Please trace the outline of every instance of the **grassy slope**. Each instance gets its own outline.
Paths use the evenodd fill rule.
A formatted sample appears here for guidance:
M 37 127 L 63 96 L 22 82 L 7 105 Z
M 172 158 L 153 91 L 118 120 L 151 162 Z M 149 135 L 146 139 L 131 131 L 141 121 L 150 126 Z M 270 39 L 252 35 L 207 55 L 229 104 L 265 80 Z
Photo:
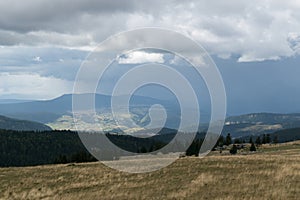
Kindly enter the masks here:
M 14 168 L 0 168 L 0 199 L 38 199 L 42 198 L 57 199 L 299 199 L 300 193 L 300 141 L 286 144 L 273 146 L 266 145 L 261 148 L 260 152 L 249 155 L 225 155 L 221 156 L 215 153 L 202 159 L 196 158 L 183 158 L 178 160 L 168 167 L 155 172 L 143 174 L 129 174 L 115 171 L 106 167 L 100 163 L 94 163 L 70 165 L 50 165 L 34 167 Z

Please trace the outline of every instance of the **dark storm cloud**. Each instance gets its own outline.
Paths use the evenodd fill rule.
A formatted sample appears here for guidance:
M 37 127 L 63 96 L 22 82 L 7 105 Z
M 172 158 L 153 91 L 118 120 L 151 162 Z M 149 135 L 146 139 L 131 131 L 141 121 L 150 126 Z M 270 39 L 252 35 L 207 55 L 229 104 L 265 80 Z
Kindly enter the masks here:
M 22 1 L 14 0 L 9 1 L 0 1 L 0 29 L 7 30 L 19 32 L 25 32 L 41 30 L 51 30 L 55 31 L 57 25 L 59 30 L 59 24 L 66 24 L 74 20 L 76 21 L 81 16 L 86 14 L 91 15 L 102 13 L 103 14 L 107 13 L 122 12 L 129 12 L 135 9 L 136 5 L 134 0 L 125 1 L 119 0 L 110 1 L 104 0 L 88 0 L 84 1 L 80 0 L 51 0 L 53 1 L 44 0 L 38 1 L 34 0 Z
M 129 15 L 136 12 L 149 13 L 155 13 L 157 9 L 153 9 L 153 11 L 147 11 L 156 6 L 158 1 L 144 2 L 136 0 L 130 0 L 126 1 L 120 0 L 109 1 L 105 0 L 88 0 L 84 1 L 78 0 L 52 0 L 54 1 L 42 0 L 39 1 L 33 0 L 24 1 L 13 0 L 9 1 L 0 1 L 0 45 L 4 46 L 23 45 L 58 45 L 70 47 L 87 46 L 91 45 L 92 40 L 100 41 L 114 32 L 126 29 L 126 21 Z

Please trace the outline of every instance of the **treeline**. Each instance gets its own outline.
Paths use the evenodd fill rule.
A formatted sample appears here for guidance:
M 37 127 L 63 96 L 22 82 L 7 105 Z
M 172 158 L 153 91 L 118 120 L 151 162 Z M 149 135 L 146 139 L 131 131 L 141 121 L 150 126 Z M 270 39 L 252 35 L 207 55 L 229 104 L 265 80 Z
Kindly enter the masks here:
M 238 138 L 232 139 L 232 138 L 229 132 L 226 137 L 225 137 L 221 135 L 216 145 L 216 146 L 220 146 L 233 144 L 254 143 L 258 145 L 265 144 L 273 143 L 276 144 L 280 142 L 279 138 L 277 134 L 265 134 L 254 136 L 250 136 Z
M 85 147 L 76 132 L 70 131 L 57 131 L 59 130 L 38 132 L 30 131 L 20 131 L 0 130 L 0 166 L 27 166 L 59 163 L 82 162 L 89 162 L 97 160 L 88 152 L 92 152 L 98 159 L 105 160 L 112 160 L 119 159 L 120 156 L 126 156 L 126 154 L 110 149 L 98 143 L 105 137 L 121 149 L 125 150 L 132 153 L 157 153 L 184 152 L 188 156 L 198 156 L 204 138 L 206 133 L 198 133 L 190 146 L 189 142 L 182 140 L 173 142 L 172 145 L 168 145 L 174 138 L 176 134 L 182 134 L 182 138 L 188 138 L 189 134 L 185 135 L 182 133 L 170 132 L 153 136 L 148 138 L 139 138 L 128 135 L 112 134 L 106 132 L 106 135 L 93 133 L 79 133 L 86 134 L 84 138 L 85 142 L 89 143 L 90 147 L 89 151 Z M 218 150 L 222 151 L 224 147 L 231 145 L 230 153 L 235 154 L 239 148 L 243 148 L 244 143 L 252 143 L 250 151 L 255 151 L 258 146 L 262 144 L 273 143 L 281 143 L 284 134 L 286 140 L 287 135 L 294 140 L 299 138 L 300 129 L 292 129 L 290 130 L 284 130 L 275 134 L 269 134 L 232 139 L 230 133 L 225 136 L 220 136 L 213 150 Z M 165 151 L 157 151 L 166 146 L 171 146 Z
M 68 131 L 44 131 L 40 132 L 28 131 L 20 131 L 0 130 L 0 166 L 27 166 L 47 164 L 61 163 L 74 162 L 85 162 L 96 161 L 96 159 L 86 150 L 76 132 Z
M 106 137 L 121 149 L 134 153 L 155 153 L 159 152 L 164 153 L 176 152 L 187 149 L 189 143 L 184 140 L 180 142 L 176 141 L 167 149 L 163 151 L 157 151 L 164 147 L 175 137 L 176 133 L 170 132 L 153 136 L 148 138 L 139 138 L 128 135 L 124 135 L 105 133 L 107 134 L 91 133 L 80 133 L 78 136 L 77 132 L 64 130 L 62 131 L 55 130 L 51 131 L 43 131 L 39 132 L 31 131 L 22 131 L 0 130 L 0 166 L 4 167 L 11 166 L 28 166 L 48 164 L 83 162 L 97 161 L 89 152 L 90 150 L 98 159 L 105 160 L 112 160 L 119 159 L 120 156 L 126 156 L 127 154 L 112 150 L 101 144 L 101 140 Z M 194 151 L 194 143 L 204 137 L 206 133 L 197 133 L 196 138 L 190 148 L 189 152 Z M 91 146 L 88 152 L 86 148 L 81 141 L 79 136 L 83 136 L 82 139 Z M 182 137 L 183 138 L 188 137 L 189 134 Z
M 202 132 L 199 132 L 195 134 L 175 132 L 169 132 L 155 135 L 151 137 L 144 138 L 136 137 L 130 135 L 118 134 L 114 133 L 98 134 L 92 133 L 88 135 L 85 139 L 85 143 L 87 143 L 93 147 L 97 147 L 97 150 L 93 151 L 97 157 L 103 160 L 113 160 L 117 159 L 122 156 L 127 156 L 134 155 L 137 153 L 149 153 L 154 154 L 161 153 L 165 154 L 177 152 L 184 152 L 188 149 L 190 142 L 195 138 L 193 143 L 200 140 L 204 138 L 206 133 Z M 112 148 L 103 144 L 100 146 L 96 142 L 105 139 L 102 137 L 107 137 L 113 144 L 119 148 L 110 149 Z M 194 149 L 193 145 L 192 143 L 191 148 Z M 126 150 L 124 151 L 120 150 Z M 110 156 L 113 155 L 113 157 Z
M 249 140 L 247 141 L 246 142 L 246 138 L 238 138 L 234 139 L 232 147 L 229 151 L 231 154 L 235 154 L 237 153 L 239 149 L 242 149 L 246 146 L 243 144 L 247 143 L 250 143 L 251 145 L 249 151 L 253 152 L 256 151 L 259 146 L 263 144 L 276 144 L 279 142 L 278 135 L 274 134 L 276 135 L 271 136 L 271 134 L 261 134 L 263 135 L 253 136 L 249 136 Z M 224 144 L 228 146 L 228 145 L 232 144 L 232 140 L 230 134 L 231 133 L 228 133 L 225 140 L 224 141 L 224 137 L 222 135 L 219 139 L 217 144 L 219 144 L 216 146 L 222 147 Z
M 238 138 L 232 139 L 231 135 L 229 132 L 226 136 L 220 135 L 215 145 L 212 150 L 213 151 L 219 150 L 221 154 L 224 150 L 225 150 L 229 152 L 231 154 L 237 154 L 238 150 L 243 149 L 246 147 L 245 143 L 250 143 L 251 145 L 249 149 L 249 151 L 256 151 L 259 146 L 263 144 L 268 144 L 272 143 L 275 144 L 279 142 L 279 140 L 278 135 L 273 135 L 273 137 L 269 134 L 265 134 L 257 136 L 250 136 L 246 142 L 246 138 Z M 199 154 L 201 147 L 203 143 L 203 139 L 201 138 L 195 138 L 192 143 L 186 151 L 185 154 L 187 156 L 199 156 Z
M 153 152 L 162 148 L 166 145 L 174 138 L 175 134 L 169 133 L 170 134 L 158 135 L 147 138 L 143 138 L 135 137 L 128 135 L 123 135 L 113 134 L 107 133 L 106 135 L 112 143 L 113 143 L 122 149 L 133 153 L 148 153 Z

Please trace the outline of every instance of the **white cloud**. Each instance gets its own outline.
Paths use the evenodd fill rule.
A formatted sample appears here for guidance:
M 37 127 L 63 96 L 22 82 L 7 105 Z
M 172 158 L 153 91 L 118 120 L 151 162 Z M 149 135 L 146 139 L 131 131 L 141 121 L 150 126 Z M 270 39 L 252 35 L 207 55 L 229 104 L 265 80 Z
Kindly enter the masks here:
M 41 57 L 37 56 L 35 56 L 32 60 L 36 62 L 42 62 L 42 61 Z
M 60 79 L 52 77 L 44 77 L 37 74 L 22 74 L 14 73 L 16 74 L 10 73 L 0 73 L 0 86 L 1 84 L 0 96 L 3 98 L 9 98 L 32 99 L 49 99 L 54 98 L 63 94 L 71 93 L 73 88 L 73 82 Z
M 293 33 L 289 33 L 288 37 L 288 41 L 291 48 L 291 50 L 292 48 L 295 52 L 300 53 L 300 33 L 292 32 Z
M 169 62 L 171 64 L 177 66 L 185 65 L 186 67 L 186 62 L 191 62 L 193 64 L 198 66 L 205 67 L 207 66 L 204 58 L 200 55 L 191 55 L 189 59 L 191 60 L 184 60 L 184 58 L 182 58 L 177 55 L 175 55 L 174 58 L 170 59 Z
M 120 64 L 138 64 L 151 62 L 156 63 L 164 63 L 164 61 L 163 54 L 159 53 L 151 53 L 143 51 L 134 51 L 124 55 L 126 56 L 119 57 L 118 62 Z
M 266 59 L 271 60 L 279 60 L 280 58 L 279 56 L 265 57 L 260 57 L 254 53 L 247 53 L 249 54 L 245 54 L 238 58 L 238 62 L 254 62 L 252 61 L 260 62 L 266 60 Z

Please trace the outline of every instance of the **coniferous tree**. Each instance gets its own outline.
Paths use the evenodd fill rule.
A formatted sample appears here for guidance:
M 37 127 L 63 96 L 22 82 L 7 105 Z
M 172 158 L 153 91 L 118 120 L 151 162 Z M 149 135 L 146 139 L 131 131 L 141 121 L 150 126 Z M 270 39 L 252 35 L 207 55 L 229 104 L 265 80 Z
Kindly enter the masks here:
M 198 138 L 196 141 L 195 139 L 186 151 L 186 156 L 199 156 L 199 153 L 201 145 L 201 142 Z
M 266 137 L 266 143 L 269 143 L 267 144 L 271 143 L 271 139 L 270 134 L 267 134 Z
M 140 150 L 141 153 L 147 153 L 147 150 L 145 146 L 142 146 L 142 148 Z
M 251 144 L 250 150 L 251 152 L 256 151 L 256 148 L 253 142 Z
M 226 144 L 227 146 L 233 143 L 232 142 L 232 141 L 230 133 L 228 133 L 226 137 Z
M 273 143 L 276 144 L 278 143 L 278 135 L 275 135 L 273 139 Z
M 236 154 L 237 152 L 237 146 L 235 145 L 234 144 L 230 150 L 231 155 L 232 154 Z
M 266 144 L 266 135 L 264 134 L 263 133 L 262 144 Z
M 261 145 L 261 140 L 259 135 L 256 139 L 256 142 L 255 140 L 256 145 Z
M 224 137 L 221 135 L 219 138 L 218 142 L 218 146 L 222 147 L 224 144 Z
M 55 159 L 54 163 L 57 164 L 65 164 L 69 162 L 66 155 L 59 155 L 59 157 Z
M 241 143 L 240 139 L 236 138 L 234 141 L 234 144 L 240 144 Z
M 253 143 L 253 139 L 251 135 L 250 137 L 249 142 L 251 145 Z
M 154 145 L 155 144 L 151 143 L 149 148 L 149 152 L 153 152 L 154 150 Z

